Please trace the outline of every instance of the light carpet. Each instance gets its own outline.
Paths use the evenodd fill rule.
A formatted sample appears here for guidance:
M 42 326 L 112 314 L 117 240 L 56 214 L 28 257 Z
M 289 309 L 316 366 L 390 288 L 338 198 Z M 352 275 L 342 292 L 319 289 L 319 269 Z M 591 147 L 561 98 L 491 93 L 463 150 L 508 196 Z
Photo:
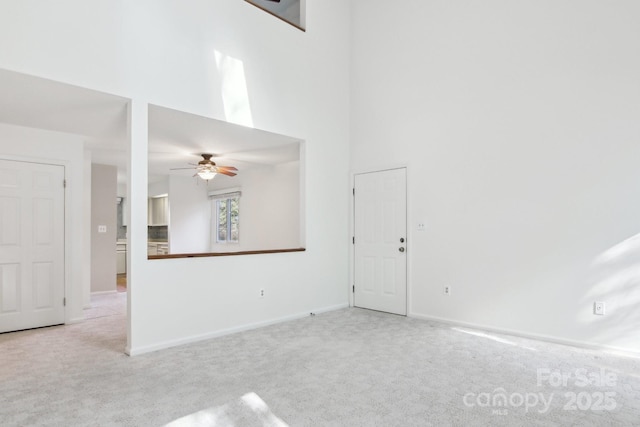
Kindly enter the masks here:
M 217 426 L 221 427 L 242 426 L 287 427 L 287 424 L 273 414 L 266 403 L 256 393 L 248 393 L 233 402 L 218 407 L 214 407 L 191 414 L 169 423 L 164 427 L 202 427 Z
M 177 425 L 406 426 L 640 426 L 640 360 L 594 351 L 357 309 L 346 309 L 130 358 L 125 355 L 125 293 L 94 297 L 94 308 L 88 311 L 84 323 L 0 335 L 0 426 L 163 426 L 170 423 Z

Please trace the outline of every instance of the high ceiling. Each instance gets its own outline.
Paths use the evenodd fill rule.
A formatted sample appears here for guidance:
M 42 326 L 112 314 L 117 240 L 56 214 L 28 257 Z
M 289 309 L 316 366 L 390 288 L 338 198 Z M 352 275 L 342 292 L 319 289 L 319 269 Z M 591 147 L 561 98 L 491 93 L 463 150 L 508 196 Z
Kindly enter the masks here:
M 117 166 L 119 181 L 123 182 L 126 178 L 126 166 L 128 157 L 127 120 L 128 99 L 75 86 L 5 70 L 0 71 L 0 122 L 10 124 L 85 136 L 87 149 L 92 152 L 92 162 Z M 177 171 L 171 172 L 172 168 L 188 167 L 190 163 L 198 163 L 201 153 L 210 153 L 220 156 L 219 161 L 240 169 L 260 165 L 276 164 L 299 159 L 299 139 L 289 137 L 182 112 L 158 106 L 149 105 L 149 176 L 151 182 L 170 173 L 190 173 Z

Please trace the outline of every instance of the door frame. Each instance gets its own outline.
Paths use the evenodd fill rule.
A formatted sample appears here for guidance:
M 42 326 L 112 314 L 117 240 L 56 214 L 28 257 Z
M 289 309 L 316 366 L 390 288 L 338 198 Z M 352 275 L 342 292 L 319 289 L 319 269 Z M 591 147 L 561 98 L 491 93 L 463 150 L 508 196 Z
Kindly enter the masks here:
M 63 194 L 63 203 L 64 209 L 63 218 L 64 227 L 63 236 L 63 263 L 64 297 L 66 302 L 64 306 L 64 324 L 78 323 L 82 319 L 71 319 L 70 317 L 72 310 L 67 309 L 72 302 L 70 299 L 73 294 L 70 275 L 71 269 L 71 261 L 69 256 L 69 245 L 71 241 L 71 225 L 69 212 L 71 211 L 70 198 L 67 191 L 68 185 L 66 185 Z M 17 155 L 11 155 L 1 154 L 0 160 L 57 166 L 62 166 L 64 171 L 64 180 L 67 182 L 69 175 L 70 162 L 58 159 L 51 159 Z
M 353 170 L 350 174 L 349 199 L 349 233 L 348 237 L 349 251 L 349 278 L 347 287 L 349 307 L 355 307 L 355 296 L 353 291 L 353 287 L 355 283 L 355 246 L 352 240 L 355 234 L 355 199 L 353 191 L 355 187 L 355 176 L 362 174 L 388 171 L 398 169 L 405 169 L 406 185 L 406 221 L 407 226 L 406 245 L 407 252 L 406 261 L 406 316 L 411 317 L 411 277 L 412 243 L 413 239 L 410 218 L 410 207 L 411 203 L 410 196 L 410 178 L 409 173 L 410 169 L 407 164 L 397 164 L 372 168 Z

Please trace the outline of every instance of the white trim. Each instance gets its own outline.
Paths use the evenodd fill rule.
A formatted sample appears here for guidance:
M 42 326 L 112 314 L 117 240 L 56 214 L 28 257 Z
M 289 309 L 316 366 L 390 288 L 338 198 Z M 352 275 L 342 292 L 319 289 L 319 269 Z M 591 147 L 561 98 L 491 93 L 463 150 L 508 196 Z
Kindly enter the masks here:
M 299 172 L 298 170 L 299 185 L 299 241 L 302 248 L 306 247 L 306 206 L 307 202 L 306 195 L 306 143 L 304 139 L 299 142 Z
M 130 356 L 135 356 L 151 352 L 178 346 L 202 341 L 210 339 L 272 325 L 300 319 L 307 317 L 312 313 L 317 314 L 348 308 L 348 304 L 339 304 L 337 305 L 324 307 L 310 310 L 310 311 L 259 322 L 252 323 L 240 326 L 188 337 L 165 341 L 160 343 L 151 345 L 134 348 L 127 347 L 124 352 Z
M 217 199 L 228 198 L 237 196 L 241 196 L 241 187 L 232 187 L 234 188 L 229 188 L 218 190 L 213 190 L 208 192 L 209 199 Z
M 93 296 L 98 295 L 115 294 L 119 292 L 116 290 L 112 290 L 110 291 L 101 291 L 91 292 L 92 297 Z
M 82 323 L 86 321 L 87 320 L 83 317 L 81 318 L 73 318 L 68 321 L 65 323 L 66 325 Z
M 542 341 L 587 349 L 603 351 L 614 352 L 618 355 L 636 358 L 640 358 L 640 352 L 626 348 L 607 345 L 583 341 L 574 340 L 558 337 L 541 334 L 530 333 L 521 331 L 504 328 L 494 327 L 484 325 L 445 318 L 414 313 L 410 313 L 407 317 L 423 320 L 431 321 L 458 326 L 462 326 L 480 330 Z
M 384 164 L 374 165 L 370 167 L 358 168 L 352 169 L 351 174 L 353 178 L 354 175 L 361 174 L 372 173 L 391 170 L 400 169 L 404 168 L 408 170 L 410 165 L 407 163 L 396 163 L 394 164 Z
M 64 292 L 65 304 L 63 308 L 64 312 L 64 324 L 69 324 L 73 322 L 73 319 L 69 317 L 72 310 L 68 309 L 68 305 L 73 304 L 73 295 L 74 285 L 73 281 L 71 256 L 70 255 L 72 247 L 72 228 L 70 211 L 72 211 L 70 194 L 69 190 L 70 186 L 74 184 L 69 182 L 69 176 L 71 168 L 71 162 L 67 160 L 35 157 L 20 155 L 11 155 L 1 154 L 0 159 L 4 160 L 20 162 L 59 166 L 63 167 L 64 182 L 63 201 L 64 210 L 63 217 L 64 228 L 63 235 L 63 246 Z
M 410 206 L 409 189 L 410 181 L 408 164 L 401 164 L 384 167 L 382 166 L 376 169 L 370 169 L 352 170 L 350 178 L 349 199 L 350 214 L 349 215 L 349 232 L 348 241 L 352 243 L 352 239 L 355 235 L 355 198 L 353 191 L 355 188 L 355 176 L 357 175 L 401 169 L 405 169 L 405 180 L 406 204 L 405 208 L 406 224 L 406 234 L 405 238 L 407 243 L 406 270 L 406 306 L 405 311 L 409 317 L 411 302 L 411 265 L 412 241 L 410 220 Z M 350 247 L 349 254 L 348 301 L 349 307 L 355 307 L 355 296 L 353 290 L 355 283 L 355 244 L 349 243 Z

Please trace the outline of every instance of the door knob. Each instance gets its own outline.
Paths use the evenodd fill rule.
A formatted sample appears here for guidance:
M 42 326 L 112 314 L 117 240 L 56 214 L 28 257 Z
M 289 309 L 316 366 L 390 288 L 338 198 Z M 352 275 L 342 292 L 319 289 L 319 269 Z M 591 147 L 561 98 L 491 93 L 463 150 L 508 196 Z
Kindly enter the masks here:
M 400 247 L 399 250 L 400 252 L 404 252 L 405 250 L 405 248 L 404 247 Z
M 403 243 L 405 242 L 405 239 L 404 238 L 400 238 L 400 242 Z

